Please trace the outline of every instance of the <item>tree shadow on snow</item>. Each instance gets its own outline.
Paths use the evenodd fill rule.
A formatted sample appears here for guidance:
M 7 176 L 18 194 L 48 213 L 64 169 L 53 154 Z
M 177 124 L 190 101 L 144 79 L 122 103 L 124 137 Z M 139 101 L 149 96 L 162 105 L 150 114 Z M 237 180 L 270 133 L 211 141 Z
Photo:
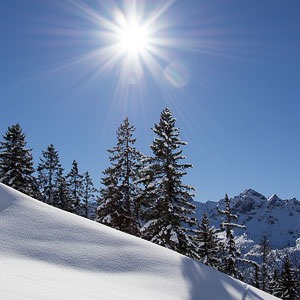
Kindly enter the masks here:
M 248 289 L 248 285 L 247 285 L 211 268 L 210 268 L 205 265 L 188 258 L 183 258 L 182 263 L 182 272 L 184 277 L 187 281 L 189 285 L 190 289 L 190 300 L 215 300 L 219 299 L 226 300 L 264 300 L 264 298 L 260 297 L 252 287 Z

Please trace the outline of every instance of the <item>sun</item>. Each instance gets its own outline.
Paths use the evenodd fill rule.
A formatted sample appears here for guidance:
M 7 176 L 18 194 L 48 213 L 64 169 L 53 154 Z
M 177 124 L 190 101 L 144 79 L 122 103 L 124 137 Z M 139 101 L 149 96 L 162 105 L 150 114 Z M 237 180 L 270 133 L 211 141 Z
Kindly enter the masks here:
M 96 46 L 85 54 L 79 57 L 75 64 L 83 62 L 90 62 L 96 70 L 97 74 L 111 73 L 116 75 L 117 81 L 117 93 L 125 94 L 123 87 L 130 85 L 135 85 L 139 83 L 140 87 L 146 86 L 146 75 L 156 79 L 158 74 L 163 74 L 163 69 L 174 59 L 171 53 L 172 48 L 177 48 L 181 45 L 181 41 L 173 34 L 171 38 L 169 35 L 172 24 L 167 16 L 171 8 L 176 0 L 153 1 L 151 0 L 123 0 L 99 1 L 99 9 L 85 4 L 85 1 L 70 1 L 70 5 L 75 8 L 79 15 L 93 24 L 93 28 L 89 33 L 92 38 L 90 42 Z M 166 78 L 172 76 L 172 68 Z M 157 81 L 162 82 L 161 78 Z
M 131 84 L 135 84 L 143 78 L 144 71 L 144 65 L 147 65 L 152 56 L 154 51 L 158 49 L 158 45 L 157 43 L 159 36 L 157 30 L 155 30 L 156 17 L 149 19 L 145 18 L 143 12 L 138 10 L 136 5 L 128 5 L 124 11 L 116 9 L 110 24 L 106 28 L 109 33 L 110 39 L 107 40 L 109 45 L 110 52 L 113 56 L 117 71 L 118 76 L 121 82 Z M 131 2 L 129 3 L 133 4 L 136 2 Z
M 120 49 L 124 54 L 135 55 L 144 55 L 149 48 L 151 41 L 150 37 L 150 33 L 146 26 L 141 25 L 138 21 L 132 19 L 127 22 L 120 29 L 116 34 L 119 41 L 118 45 Z

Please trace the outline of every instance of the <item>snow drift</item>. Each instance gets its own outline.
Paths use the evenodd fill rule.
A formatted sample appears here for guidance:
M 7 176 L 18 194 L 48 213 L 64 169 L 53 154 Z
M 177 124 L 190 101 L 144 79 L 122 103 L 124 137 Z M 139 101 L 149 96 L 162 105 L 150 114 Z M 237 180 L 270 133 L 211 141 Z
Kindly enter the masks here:
M 1 269 L 0 292 L 0 299 L 11 300 L 22 299 L 26 300 L 55 299 L 90 300 L 101 299 L 140 299 L 205 300 L 229 299 L 246 300 L 257 299 L 270 300 L 276 298 L 190 259 L 164 248 L 97 223 L 52 207 L 35 200 L 0 183 L 0 261 Z

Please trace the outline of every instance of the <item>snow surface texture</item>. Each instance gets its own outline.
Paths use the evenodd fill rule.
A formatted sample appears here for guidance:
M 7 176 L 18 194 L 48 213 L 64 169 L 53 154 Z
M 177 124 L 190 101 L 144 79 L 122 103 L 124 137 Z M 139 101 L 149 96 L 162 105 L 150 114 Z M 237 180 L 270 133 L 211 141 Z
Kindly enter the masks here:
M 278 299 L 274 297 L 172 251 L 97 223 L 63 211 L 47 205 L 24 195 L 0 183 L 0 299 L 9 300 L 29 300 L 54 299 L 58 300 L 101 299 L 128 299 L 195 300 L 225 300 L 229 299 L 244 300 L 265 300 Z

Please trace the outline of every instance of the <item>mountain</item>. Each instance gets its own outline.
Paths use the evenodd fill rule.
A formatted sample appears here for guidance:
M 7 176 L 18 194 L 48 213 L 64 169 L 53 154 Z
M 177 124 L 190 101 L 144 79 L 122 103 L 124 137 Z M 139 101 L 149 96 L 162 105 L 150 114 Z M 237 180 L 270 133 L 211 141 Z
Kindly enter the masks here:
M 248 189 L 238 195 L 230 199 L 231 202 L 232 212 L 238 216 L 238 223 L 246 226 L 247 230 L 236 230 L 234 234 L 239 235 L 246 233 L 248 239 L 253 241 L 256 244 L 260 244 L 263 234 L 266 234 L 273 249 L 282 249 L 288 247 L 295 247 L 298 239 L 300 236 L 300 201 L 294 198 L 289 200 L 282 200 L 275 194 L 267 198 L 263 195 L 251 189 Z M 216 227 L 220 227 L 221 217 L 217 211 L 217 206 L 221 209 L 225 208 L 224 199 L 217 202 L 209 201 L 205 203 L 196 203 L 197 207 L 196 214 L 198 219 L 202 219 L 202 214 L 206 212 L 211 224 Z
M 108 300 L 115 299 L 151 299 L 194 300 L 198 299 L 211 300 L 220 299 L 224 300 L 257 299 L 271 300 L 276 298 L 175 252 L 135 237 L 126 234 L 97 223 L 52 207 L 31 198 L 0 183 L 0 263 L 1 267 L 0 294 L 0 299 L 13 300 L 22 299 L 26 300 L 55 299 L 89 300 L 102 299 Z

